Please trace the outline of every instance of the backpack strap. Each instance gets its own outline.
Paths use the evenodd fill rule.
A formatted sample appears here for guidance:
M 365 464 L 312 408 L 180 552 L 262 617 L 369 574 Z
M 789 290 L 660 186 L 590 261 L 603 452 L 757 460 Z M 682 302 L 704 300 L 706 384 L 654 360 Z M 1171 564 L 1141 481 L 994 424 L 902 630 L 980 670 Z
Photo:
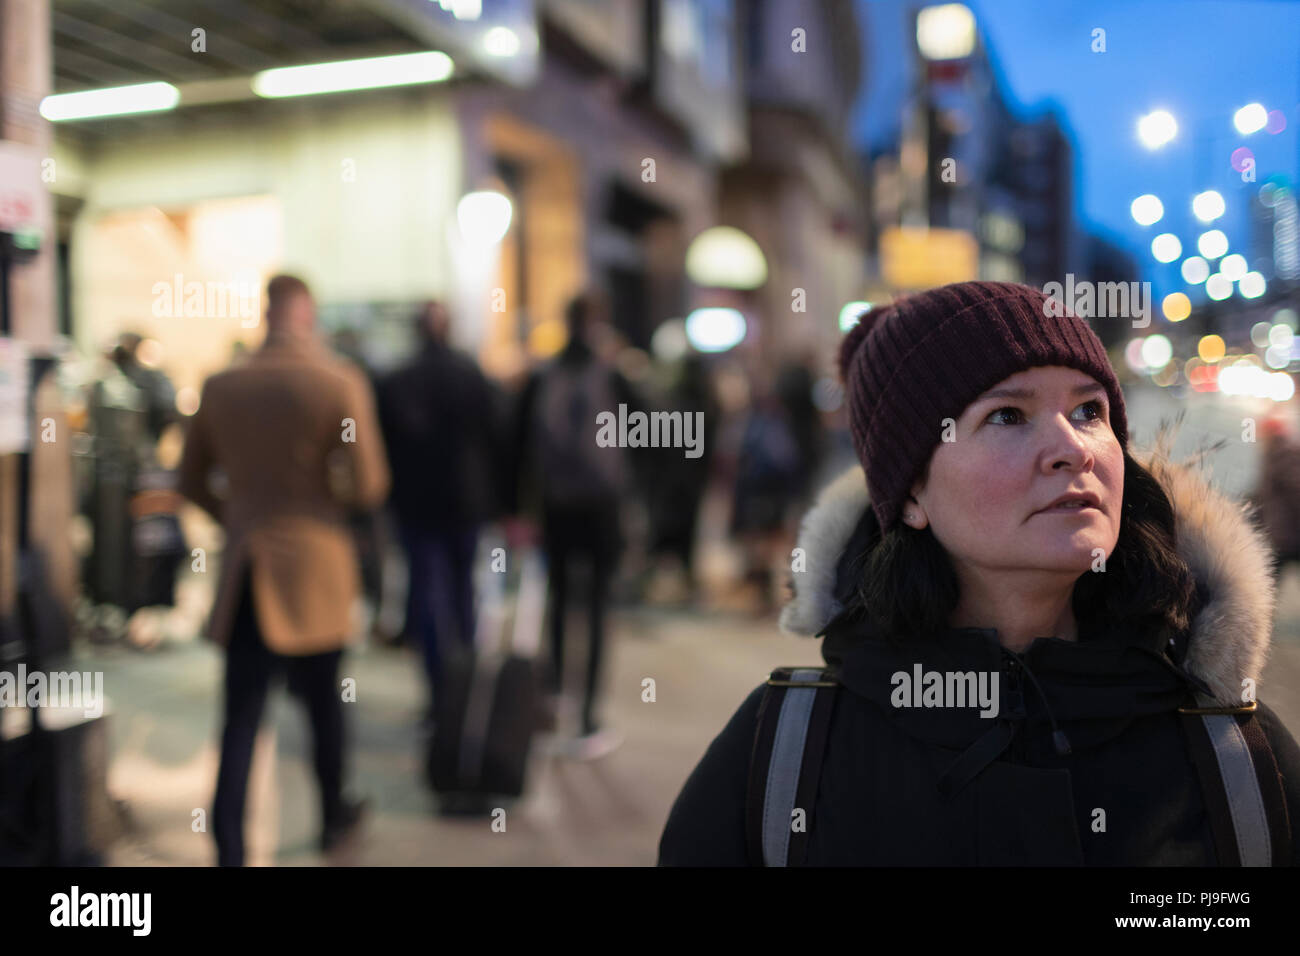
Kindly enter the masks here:
M 1202 788 L 1219 866 L 1285 866 L 1290 864 L 1291 830 L 1281 779 L 1273 753 L 1255 714 L 1255 701 L 1240 707 L 1220 707 L 1209 697 L 1198 694 L 1195 706 L 1179 707 L 1181 721 Z
M 751 866 L 798 866 L 803 864 L 837 682 L 825 668 L 778 668 L 768 678 L 759 710 L 751 759 L 746 808 L 746 839 Z M 804 811 L 803 828 L 792 831 L 792 814 L 797 807 Z

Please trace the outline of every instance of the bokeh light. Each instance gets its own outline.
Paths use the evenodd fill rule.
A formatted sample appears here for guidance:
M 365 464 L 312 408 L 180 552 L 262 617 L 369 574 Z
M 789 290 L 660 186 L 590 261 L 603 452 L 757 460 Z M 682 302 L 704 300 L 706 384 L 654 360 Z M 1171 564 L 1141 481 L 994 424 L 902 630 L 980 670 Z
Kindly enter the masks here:
M 1126 362 L 1132 371 L 1140 374 L 1148 370 L 1142 354 L 1145 339 L 1141 338 L 1134 338 L 1127 343 L 1124 354 Z
M 1218 334 L 1210 334 L 1202 337 L 1199 341 L 1197 347 L 1197 353 L 1201 360 L 1209 365 L 1217 362 L 1225 356 L 1225 342 Z
M 1139 138 L 1145 147 L 1149 149 L 1159 148 L 1174 139 L 1177 133 L 1177 123 L 1172 114 L 1165 110 L 1156 110 L 1143 116 L 1139 120 L 1137 130 Z
M 1145 194 L 1133 200 L 1130 207 L 1130 211 L 1133 218 L 1140 225 L 1150 225 L 1160 220 L 1163 215 L 1163 205 L 1159 198 L 1152 194 Z
M 1230 164 L 1232 169 L 1238 172 L 1242 172 L 1249 166 L 1254 164 L 1255 157 L 1253 151 L 1245 147 L 1241 147 L 1233 151 L 1230 157 Z
M 1194 214 L 1203 222 L 1210 222 L 1224 214 L 1226 207 L 1222 194 L 1214 190 L 1208 190 L 1198 194 L 1193 198 L 1192 207 Z
M 512 217 L 512 203 L 507 196 L 494 190 L 481 190 L 465 194 L 457 203 L 457 219 L 462 237 L 469 243 L 475 245 L 491 245 L 500 241 L 509 229 Z
M 1143 361 L 1148 368 L 1155 370 L 1163 369 L 1169 362 L 1172 357 L 1173 351 L 1171 342 L 1166 336 L 1157 333 L 1149 336 L 1143 341 L 1141 353 Z
M 1266 280 L 1261 273 L 1252 271 L 1241 277 L 1238 283 L 1239 292 L 1246 298 L 1257 298 L 1263 295 L 1267 287 Z
M 1293 376 L 1284 372 L 1278 372 L 1269 375 L 1268 397 L 1275 402 L 1284 402 L 1290 400 L 1295 395 L 1295 386 Z
M 735 308 L 707 307 L 697 309 L 690 313 L 686 320 L 686 334 L 691 344 L 699 351 L 709 353 L 727 351 L 740 343 L 745 337 L 747 326 L 744 316 Z
M 1232 295 L 1232 282 L 1220 273 L 1215 273 L 1206 280 L 1205 288 L 1208 296 L 1213 300 L 1220 301 L 1226 299 Z
M 1184 261 L 1181 268 L 1181 273 L 1185 282 L 1195 285 L 1204 282 L 1210 274 L 1210 268 L 1205 259 L 1199 256 L 1192 256 Z
M 652 354 L 661 361 L 672 362 L 679 360 L 688 352 L 690 345 L 683 320 L 679 318 L 665 320 L 652 335 L 650 344 Z
M 1277 369 L 1285 369 L 1290 362 L 1291 354 L 1290 347 L 1282 348 L 1274 345 L 1269 347 L 1265 350 L 1264 357 L 1265 362 L 1270 368 Z
M 1282 110 L 1275 109 L 1270 111 L 1267 115 L 1266 131 L 1271 134 L 1275 135 L 1284 131 L 1287 125 L 1285 115 Z
M 1267 111 L 1260 103 L 1251 103 L 1237 110 L 1233 118 L 1233 123 L 1237 131 L 1245 136 L 1264 128 L 1267 122 Z
M 1232 281 L 1236 281 L 1243 277 L 1249 270 L 1245 257 L 1240 254 L 1234 254 L 1224 257 L 1219 267 L 1219 271 L 1227 278 Z
M 1168 263 L 1174 261 L 1181 255 L 1182 249 L 1180 240 L 1172 233 L 1162 233 L 1153 239 L 1151 247 L 1153 256 L 1161 263 Z
M 1179 322 L 1185 320 L 1191 314 L 1191 304 L 1188 296 L 1180 292 L 1175 292 L 1165 297 L 1162 303 L 1162 312 L 1170 322 Z
M 1220 230 L 1215 229 L 1201 234 L 1197 242 L 1197 248 L 1201 255 L 1207 259 L 1214 259 L 1222 256 L 1228 251 L 1228 241 L 1226 235 Z

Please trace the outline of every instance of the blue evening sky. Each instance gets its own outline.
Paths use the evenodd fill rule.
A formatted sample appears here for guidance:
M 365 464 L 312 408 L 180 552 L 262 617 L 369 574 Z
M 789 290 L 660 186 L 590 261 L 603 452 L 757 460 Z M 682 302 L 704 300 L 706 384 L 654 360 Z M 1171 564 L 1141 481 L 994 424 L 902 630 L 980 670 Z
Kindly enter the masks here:
M 1196 236 L 1206 228 L 1191 215 L 1190 198 L 1202 189 L 1217 188 L 1227 201 L 1227 213 L 1216 224 L 1227 234 L 1231 251 L 1250 255 L 1246 200 L 1269 176 L 1279 173 L 1296 182 L 1300 157 L 1300 3 L 1283 0 L 1097 0 L 1085 3 L 1056 0 L 968 0 L 1007 99 L 1016 115 L 1032 115 L 1054 105 L 1074 145 L 1076 216 L 1081 226 L 1108 234 L 1134 254 L 1146 279 L 1155 280 L 1158 294 L 1180 288 L 1179 261 L 1163 266 L 1150 255 L 1150 239 L 1159 232 L 1173 231 L 1183 243 L 1183 257 L 1193 253 Z M 864 95 L 859 102 L 855 134 L 863 146 L 883 147 L 896 140 L 909 77 L 912 12 L 920 5 L 914 0 L 858 0 L 868 39 L 864 46 Z M 1254 101 L 1286 113 L 1287 128 L 1280 134 L 1239 135 L 1231 123 L 1235 109 Z M 1179 120 L 1178 138 L 1158 151 L 1145 150 L 1136 137 L 1137 118 L 1156 108 L 1165 108 Z M 1128 213 L 1132 199 L 1149 191 L 1162 199 L 1165 217 L 1153 226 L 1139 227 Z M 1258 182 L 1247 185 L 1230 166 L 1230 153 L 1240 145 L 1255 151 Z M 1106 30 L 1106 53 L 1091 52 L 1093 28 Z

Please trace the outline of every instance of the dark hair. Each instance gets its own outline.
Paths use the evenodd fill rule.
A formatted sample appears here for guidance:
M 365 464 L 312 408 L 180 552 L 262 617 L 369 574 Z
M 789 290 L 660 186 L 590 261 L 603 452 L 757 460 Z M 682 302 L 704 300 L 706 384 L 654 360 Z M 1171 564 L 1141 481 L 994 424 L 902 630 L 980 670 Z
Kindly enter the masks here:
M 1104 573 L 1084 572 L 1073 587 L 1072 606 L 1081 633 L 1104 633 L 1120 626 L 1159 630 L 1171 637 L 1188 629 L 1195 598 L 1195 582 L 1191 571 L 1176 549 L 1174 509 L 1157 478 L 1124 451 L 1124 487 L 1120 528 L 1116 546 L 1106 561 Z M 959 582 L 949 557 L 929 527 L 918 530 L 901 523 L 883 536 L 872 508 L 865 515 L 872 527 L 859 588 L 860 607 L 891 641 L 903 642 L 914 636 L 938 634 L 946 627 L 959 599 Z

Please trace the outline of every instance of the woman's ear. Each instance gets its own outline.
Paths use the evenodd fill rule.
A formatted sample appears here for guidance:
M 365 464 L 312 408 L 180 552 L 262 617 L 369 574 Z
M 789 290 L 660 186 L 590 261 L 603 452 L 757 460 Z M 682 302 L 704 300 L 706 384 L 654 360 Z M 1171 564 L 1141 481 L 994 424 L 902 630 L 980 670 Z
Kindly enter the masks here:
M 918 500 L 917 495 L 921 489 L 921 484 L 913 485 L 913 491 L 904 501 L 902 507 L 902 519 L 905 524 L 917 530 L 925 528 L 928 524 L 928 516 L 924 507 Z

